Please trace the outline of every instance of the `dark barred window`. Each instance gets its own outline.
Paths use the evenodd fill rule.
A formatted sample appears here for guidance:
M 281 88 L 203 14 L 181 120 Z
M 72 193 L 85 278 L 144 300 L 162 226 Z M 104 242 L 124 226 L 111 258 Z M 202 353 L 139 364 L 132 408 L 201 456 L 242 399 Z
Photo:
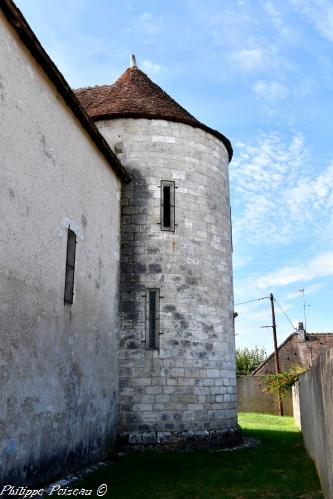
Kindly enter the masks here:
M 146 349 L 159 349 L 160 316 L 159 318 L 160 301 L 160 289 L 148 289 L 146 296 Z
M 74 286 L 75 259 L 76 251 L 76 234 L 70 229 L 68 229 L 67 250 L 66 263 L 65 286 L 64 299 L 64 303 L 69 305 L 73 304 Z
M 171 181 L 163 180 L 161 182 L 161 219 L 160 224 L 161 230 L 171 231 L 175 231 L 175 182 Z

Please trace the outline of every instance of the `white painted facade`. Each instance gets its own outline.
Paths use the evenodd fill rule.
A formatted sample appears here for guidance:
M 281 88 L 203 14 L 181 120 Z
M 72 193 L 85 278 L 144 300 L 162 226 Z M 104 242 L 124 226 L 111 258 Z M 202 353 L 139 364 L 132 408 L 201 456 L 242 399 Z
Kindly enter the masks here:
M 0 483 L 11 483 L 19 477 L 20 486 L 26 476 L 41 480 L 81 463 L 97 459 L 113 446 L 118 394 L 118 361 L 117 356 L 120 212 L 120 181 L 111 167 L 40 67 L 32 57 L 0 11 L 0 214 L 1 219 L 0 246 L 0 380 Z M 68 226 L 77 234 L 74 305 L 64 307 L 64 290 Z

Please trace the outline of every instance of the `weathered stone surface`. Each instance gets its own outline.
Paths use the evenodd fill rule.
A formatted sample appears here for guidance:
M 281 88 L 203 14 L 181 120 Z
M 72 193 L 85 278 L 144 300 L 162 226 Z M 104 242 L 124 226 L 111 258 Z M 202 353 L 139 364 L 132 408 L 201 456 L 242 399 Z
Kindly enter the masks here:
M 115 119 L 97 122 L 100 130 L 111 146 L 122 142 L 122 150 L 126 157 L 126 166 L 134 178 L 133 183 L 124 187 L 122 195 L 122 250 L 120 363 L 125 359 L 127 369 L 119 373 L 122 387 L 134 388 L 134 392 L 122 392 L 120 400 L 120 431 L 125 434 L 139 431 L 140 426 L 154 432 L 175 434 L 172 445 L 184 439 L 183 431 L 195 431 L 196 440 L 211 442 L 208 431 L 236 427 L 236 386 L 234 355 L 233 300 L 231 257 L 231 234 L 228 183 L 228 154 L 222 142 L 205 131 L 180 123 L 143 119 Z M 146 288 L 160 288 L 160 333 L 159 350 L 154 351 L 145 349 L 145 292 Z M 175 197 L 175 232 L 160 231 L 160 193 L 161 180 L 173 180 L 176 186 Z M 140 358 L 135 355 L 140 351 L 144 359 L 144 366 L 139 365 Z M 133 412 L 139 417 L 136 421 L 125 416 Z M 144 386 L 145 396 L 135 390 Z M 146 395 L 152 396 L 147 404 Z
M 221 449 L 237 445 L 242 441 L 240 427 L 237 425 L 225 428 L 221 424 L 221 429 L 215 430 L 202 430 L 170 431 L 158 432 L 160 431 L 121 433 L 118 438 L 118 448 L 129 451 L 133 451 L 160 450 L 158 451 L 182 450 L 187 451 L 192 450 L 215 449 Z M 169 429 L 173 430 L 173 427 Z

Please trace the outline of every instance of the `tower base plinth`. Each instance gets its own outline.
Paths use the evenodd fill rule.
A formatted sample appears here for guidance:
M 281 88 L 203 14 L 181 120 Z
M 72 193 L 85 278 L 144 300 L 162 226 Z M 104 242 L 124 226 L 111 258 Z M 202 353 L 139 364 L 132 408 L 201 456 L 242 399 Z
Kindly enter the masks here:
M 120 433 L 117 438 L 117 446 L 118 450 L 131 451 L 143 451 L 147 450 L 166 451 L 175 451 L 208 450 L 214 450 L 237 446 L 242 443 L 241 427 L 237 425 L 232 427 L 222 429 L 210 430 L 173 432 L 161 431 L 152 431 L 140 432 Z

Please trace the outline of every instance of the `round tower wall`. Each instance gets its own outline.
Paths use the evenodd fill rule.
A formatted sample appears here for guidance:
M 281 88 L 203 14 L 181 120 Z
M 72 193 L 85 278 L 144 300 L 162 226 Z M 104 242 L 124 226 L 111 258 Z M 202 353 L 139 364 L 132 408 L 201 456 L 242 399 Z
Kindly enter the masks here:
M 120 361 L 120 386 L 119 431 L 129 442 L 136 445 L 183 442 L 188 438 L 207 442 L 228 440 L 235 441 L 239 438 L 236 411 L 236 381 L 233 310 L 232 251 L 227 150 L 218 138 L 198 128 L 179 123 L 160 120 L 124 118 L 97 122 L 98 127 L 119 158 L 133 176 L 133 181 L 122 189 L 122 233 L 120 307 L 121 332 L 119 357 Z M 161 230 L 161 181 L 175 182 L 175 231 Z M 157 322 L 158 342 L 156 349 L 149 349 L 147 343 L 147 329 L 149 325 L 147 306 L 149 289 L 159 289 L 159 317 L 155 317 Z

